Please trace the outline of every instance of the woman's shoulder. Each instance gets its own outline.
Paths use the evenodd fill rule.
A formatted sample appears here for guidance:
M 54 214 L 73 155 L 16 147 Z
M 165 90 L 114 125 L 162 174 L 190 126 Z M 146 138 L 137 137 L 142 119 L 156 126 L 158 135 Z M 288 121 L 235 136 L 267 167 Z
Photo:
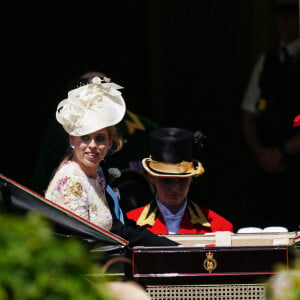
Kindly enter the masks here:
M 46 195 L 57 189 L 62 189 L 62 187 L 66 187 L 71 185 L 74 184 L 78 184 L 78 183 L 82 184 L 83 180 L 82 172 L 79 166 L 75 163 L 71 161 L 67 161 L 57 170 L 49 185 L 47 190 Z
M 82 181 L 82 175 L 80 171 L 80 167 L 75 163 L 71 161 L 66 161 L 56 172 L 53 177 L 51 181 L 49 186 L 55 187 L 57 184 L 61 185 L 64 181 L 64 185 L 71 182 L 77 182 Z
M 82 176 L 83 172 L 80 168 L 78 164 L 72 161 L 66 161 L 60 168 L 56 173 L 56 174 L 54 175 L 59 177 L 68 175 L 74 177 L 78 177 Z

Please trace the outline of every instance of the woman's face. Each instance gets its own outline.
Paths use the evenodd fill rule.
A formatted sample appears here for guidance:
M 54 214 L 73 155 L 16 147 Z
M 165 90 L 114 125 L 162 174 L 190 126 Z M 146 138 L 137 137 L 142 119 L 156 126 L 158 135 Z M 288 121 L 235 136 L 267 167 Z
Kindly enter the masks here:
M 164 205 L 170 208 L 174 207 L 180 207 L 183 203 L 188 193 L 192 177 L 179 178 L 163 177 L 159 177 L 151 176 L 151 182 L 155 185 L 157 193 L 160 199 Z
M 74 146 L 74 159 L 80 166 L 85 173 L 90 177 L 95 177 L 97 168 L 100 162 L 100 161 L 104 159 L 111 144 L 111 138 L 108 130 L 109 129 L 105 128 L 90 134 L 78 137 L 75 136 L 71 136 L 70 139 Z

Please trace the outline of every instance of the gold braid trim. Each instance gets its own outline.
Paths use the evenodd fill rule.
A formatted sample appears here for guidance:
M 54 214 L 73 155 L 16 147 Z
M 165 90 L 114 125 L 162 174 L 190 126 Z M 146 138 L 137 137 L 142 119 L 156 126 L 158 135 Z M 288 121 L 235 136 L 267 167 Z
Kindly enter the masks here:
M 152 203 L 150 203 L 146 205 L 136 223 L 137 225 L 142 226 L 148 225 L 153 226 L 155 222 L 156 217 L 158 208 L 156 207 L 148 216 L 151 205 L 150 204 Z
M 194 160 L 191 162 L 183 161 L 180 163 L 176 164 L 160 162 L 152 160 L 151 156 L 142 160 L 142 164 L 146 171 L 151 174 L 155 176 L 167 177 L 168 176 L 185 177 L 194 176 L 196 177 L 204 173 L 205 171 L 202 165 L 198 160 Z
M 175 173 L 186 173 L 191 172 L 194 168 L 193 163 L 191 162 L 182 161 L 181 163 L 175 164 L 167 163 L 163 163 L 155 161 L 151 160 L 153 161 L 150 161 L 150 167 L 155 170 L 160 172 Z
M 191 223 L 195 225 L 195 224 L 199 224 L 206 227 L 211 227 L 211 225 L 206 218 L 204 214 L 199 206 L 193 202 L 192 201 L 191 205 L 188 205 L 188 211 L 190 215 Z M 193 209 L 194 208 L 196 210 L 196 214 Z M 193 206 L 193 208 L 191 207 Z
M 131 118 L 131 122 L 129 119 L 125 119 L 125 121 L 128 131 L 130 135 L 134 134 L 135 130 L 140 130 L 144 131 L 145 129 L 145 127 L 140 120 L 137 115 L 133 113 L 128 110 L 127 109 L 127 113 Z

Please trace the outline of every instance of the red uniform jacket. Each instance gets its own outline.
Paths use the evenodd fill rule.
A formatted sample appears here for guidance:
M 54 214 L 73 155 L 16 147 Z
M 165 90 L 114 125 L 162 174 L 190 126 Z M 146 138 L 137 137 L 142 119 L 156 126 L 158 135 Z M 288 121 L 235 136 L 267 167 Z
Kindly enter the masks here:
M 198 205 L 192 201 L 188 201 L 185 212 L 183 216 L 178 234 L 195 234 L 199 233 L 201 234 L 210 232 L 223 231 L 228 231 L 233 232 L 233 225 L 227 220 L 213 211 L 205 208 Z M 137 208 L 128 212 L 127 213 L 127 217 L 134 220 L 139 225 L 145 227 L 150 231 L 156 234 L 169 234 L 162 215 L 159 210 L 155 200 L 143 207 Z

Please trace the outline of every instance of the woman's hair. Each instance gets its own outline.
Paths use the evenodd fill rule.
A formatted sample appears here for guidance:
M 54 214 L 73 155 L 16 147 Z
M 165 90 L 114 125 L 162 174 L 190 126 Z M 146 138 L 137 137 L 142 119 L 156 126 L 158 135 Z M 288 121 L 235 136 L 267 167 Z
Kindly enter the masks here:
M 119 132 L 119 131 L 116 126 L 109 126 L 111 127 L 107 127 L 108 132 L 110 137 L 112 140 L 112 145 L 111 150 L 110 150 L 112 154 L 118 152 L 123 146 L 123 139 Z

